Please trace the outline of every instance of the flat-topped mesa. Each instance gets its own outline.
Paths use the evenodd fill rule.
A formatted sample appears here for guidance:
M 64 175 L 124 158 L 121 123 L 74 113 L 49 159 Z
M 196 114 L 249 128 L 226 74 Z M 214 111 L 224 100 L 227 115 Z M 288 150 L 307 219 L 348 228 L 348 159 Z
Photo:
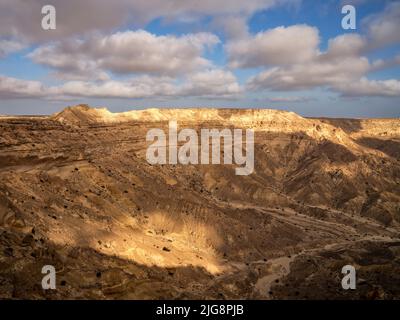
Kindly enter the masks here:
M 346 140 L 347 136 L 341 129 L 315 119 L 308 119 L 300 116 L 293 112 L 269 109 L 243 109 L 231 108 L 227 109 L 211 108 L 190 108 L 178 109 L 160 108 L 162 109 L 153 108 L 116 113 L 111 112 L 105 108 L 92 108 L 87 105 L 76 105 L 78 106 L 69 107 L 58 113 L 50 118 L 66 124 L 73 125 L 106 124 L 117 124 L 131 121 L 148 123 L 173 120 L 186 123 L 217 122 L 227 126 L 234 126 L 240 128 L 252 128 L 258 131 L 267 131 L 281 133 L 294 133 L 303 132 L 312 137 L 319 139 L 332 138 L 342 140 Z
M 247 122 L 249 123 L 263 121 L 308 121 L 293 112 L 282 111 L 270 109 L 235 109 L 199 108 L 186 108 L 182 109 L 164 108 L 152 108 L 141 110 L 135 110 L 118 113 L 113 113 L 105 108 L 92 108 L 84 104 L 75 106 L 68 107 L 61 111 L 51 116 L 52 119 L 63 123 L 74 124 L 107 123 L 114 123 L 132 121 L 142 121 L 149 122 L 174 120 L 187 122 L 210 121 L 237 122 Z
M 50 117 L 50 119 L 58 121 L 64 124 L 73 125 L 112 124 L 126 123 L 132 121 L 145 123 L 174 121 L 185 123 L 218 122 L 223 125 L 241 128 L 251 128 L 257 131 L 267 131 L 273 133 L 279 133 L 296 134 L 301 132 L 317 140 L 322 140 L 326 139 L 358 149 L 359 147 L 353 140 L 357 133 L 350 130 L 343 124 L 343 120 L 335 119 L 304 118 L 293 112 L 269 109 L 246 109 L 228 108 L 224 109 L 214 108 L 185 108 L 181 109 L 167 108 L 153 108 L 116 113 L 112 113 L 106 108 L 93 108 L 81 103 L 80 105 L 68 107 Z M 378 119 L 363 120 L 351 119 L 360 125 L 359 130 L 363 130 L 363 134 L 378 135 L 382 132 L 390 131 L 388 136 L 400 136 L 399 129 L 390 130 L 387 125 L 389 120 L 395 127 L 400 128 L 400 119 L 394 119 L 383 120 Z

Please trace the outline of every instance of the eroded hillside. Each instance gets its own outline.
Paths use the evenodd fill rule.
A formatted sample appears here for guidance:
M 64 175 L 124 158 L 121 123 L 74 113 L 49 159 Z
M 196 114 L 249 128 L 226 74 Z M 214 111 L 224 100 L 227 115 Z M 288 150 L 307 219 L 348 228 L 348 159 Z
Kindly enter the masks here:
M 0 251 L 0 298 L 140 298 L 257 298 L 400 298 L 400 120 L 308 119 L 289 112 L 271 110 L 203 109 L 153 109 L 114 114 L 105 109 L 93 109 L 86 106 L 75 106 L 49 117 L 0 117 Z M 179 128 L 252 128 L 255 132 L 255 171 L 249 176 L 235 176 L 235 165 L 150 165 L 146 160 L 146 132 L 152 128 L 167 128 L 169 120 L 177 120 Z M 360 281 L 356 293 L 341 290 L 341 267 L 347 264 L 356 266 Z M 57 268 L 57 291 L 41 290 L 41 267 L 50 263 Z

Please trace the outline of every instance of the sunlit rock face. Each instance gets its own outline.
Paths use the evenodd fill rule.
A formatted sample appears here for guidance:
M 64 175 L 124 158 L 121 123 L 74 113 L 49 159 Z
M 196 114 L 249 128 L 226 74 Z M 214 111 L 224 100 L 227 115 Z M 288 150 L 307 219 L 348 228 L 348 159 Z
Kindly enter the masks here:
M 340 298 L 349 299 L 400 298 L 400 119 L 317 119 L 303 118 L 293 113 L 273 110 L 227 109 L 151 109 L 118 113 L 78 105 L 51 116 L 35 117 L 0 117 L 0 298 L 142 299 L 149 298 L 249 299 L 290 298 L 295 299 Z M 152 128 L 167 129 L 169 120 L 176 120 L 180 128 L 253 129 L 255 134 L 255 166 L 252 175 L 236 176 L 233 165 L 150 165 L 146 160 L 146 133 Z M 344 291 L 341 286 L 341 267 L 348 264 L 356 266 L 359 282 L 357 291 Z M 57 290 L 46 291 L 41 288 L 41 267 L 46 264 L 55 265 L 57 272 Z

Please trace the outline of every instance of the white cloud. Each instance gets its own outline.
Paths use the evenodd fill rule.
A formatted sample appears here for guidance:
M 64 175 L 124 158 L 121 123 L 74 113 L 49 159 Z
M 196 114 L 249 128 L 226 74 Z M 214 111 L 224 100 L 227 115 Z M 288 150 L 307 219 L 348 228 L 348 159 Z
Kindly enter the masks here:
M 373 62 L 371 66 L 371 71 L 377 71 L 394 67 L 400 65 L 400 55 L 398 55 L 394 57 L 389 59 L 384 60 L 382 59 L 378 59 L 374 61 Z
M 205 48 L 211 47 L 219 42 L 218 36 L 208 33 L 191 34 L 178 37 L 172 35 L 164 36 L 157 36 L 143 30 L 133 31 L 120 32 L 107 36 L 93 35 L 85 39 L 73 39 L 62 41 L 39 47 L 28 56 L 35 62 L 46 65 L 56 69 L 61 74 L 67 75 L 68 79 L 90 79 L 107 80 L 107 72 L 120 73 L 140 73 L 171 76 L 189 73 L 211 65 L 210 61 L 201 56 Z
M 216 18 L 214 22 L 215 28 L 223 30 L 225 35 L 229 39 L 241 39 L 245 38 L 249 36 L 249 32 L 247 22 L 248 17 L 243 15 L 239 16 L 235 16 L 229 15 L 231 16 L 220 16 Z
M 274 65 L 283 65 L 297 63 L 303 63 L 311 60 L 316 57 L 318 53 L 319 37 L 317 28 L 312 27 L 305 25 L 296 25 L 288 27 L 279 27 L 265 31 L 249 37 L 235 41 L 231 41 L 226 45 L 226 49 L 229 59 L 231 68 L 247 68 Z
M 8 55 L 9 54 L 19 51 L 25 48 L 25 45 L 22 43 L 18 41 L 0 39 L 0 58 L 2 58 Z
M 5 99 L 16 98 L 39 97 L 45 96 L 45 88 L 40 82 L 36 81 L 31 81 L 6 77 L 0 75 L 0 97 Z
M 221 98 L 230 98 L 240 93 L 240 87 L 234 75 L 227 71 L 217 69 L 213 69 L 192 74 L 183 79 L 183 83 L 181 84 L 173 78 L 165 77 L 160 77 L 140 76 L 128 81 L 107 81 L 98 83 L 78 81 L 68 82 L 57 88 L 53 88 L 50 92 L 54 94 L 72 96 L 98 97 L 107 98 L 135 98 L 158 97 L 182 97 L 189 96 Z
M 305 25 L 296 25 L 288 27 L 279 27 L 261 32 L 253 36 L 248 34 L 238 39 L 232 39 L 225 46 L 229 61 L 229 65 L 234 68 L 265 68 L 260 73 L 247 80 L 247 88 L 252 91 L 261 90 L 291 91 L 323 87 L 340 92 L 344 95 L 373 95 L 392 96 L 399 95 L 397 89 L 398 80 L 392 79 L 375 81 L 367 79 L 368 74 L 398 65 L 400 61 L 398 56 L 384 60 L 380 59 L 370 62 L 365 55 L 372 50 L 400 42 L 400 2 L 390 2 L 381 13 L 372 15 L 363 20 L 366 32 L 364 35 L 350 33 L 341 35 L 329 40 L 326 52 L 320 52 L 318 29 Z
M 301 62 L 296 62 L 288 63 L 289 58 L 284 59 L 284 61 L 275 61 L 275 66 L 269 68 L 270 60 L 266 60 L 263 64 L 267 69 L 250 78 L 247 83 L 247 88 L 252 91 L 263 90 L 290 91 L 297 90 L 312 89 L 318 87 L 325 87 L 349 96 L 360 96 L 364 95 L 369 96 L 396 96 L 400 95 L 398 91 L 398 80 L 390 79 L 392 80 L 377 81 L 367 80 L 366 75 L 371 72 L 385 68 L 399 63 L 398 57 L 388 60 L 380 60 L 374 61 L 371 65 L 366 57 L 362 56 L 368 46 L 367 39 L 357 34 L 344 34 L 329 40 L 327 52 L 319 53 L 313 44 L 312 49 L 317 54 L 309 55 L 309 59 L 305 59 Z M 257 48 L 252 47 L 250 50 L 258 52 Z M 279 46 L 285 49 L 285 45 L 280 43 Z M 293 49 L 292 54 L 296 55 L 297 51 Z M 288 37 L 287 41 L 291 41 Z
M 184 78 L 182 83 L 170 77 L 161 77 L 141 76 L 125 81 L 110 80 L 97 82 L 83 81 L 70 81 L 58 86 L 47 87 L 37 81 L 31 81 L 0 76 L 0 98 L 8 99 L 11 98 L 28 98 L 39 97 L 49 99 L 66 99 L 70 97 L 113 98 L 133 98 L 164 97 L 172 97 L 176 98 L 188 96 L 223 98 L 230 98 L 235 96 L 240 93 L 241 89 L 234 76 L 231 72 L 217 69 L 213 69 L 192 74 L 186 78 Z
M 327 52 L 317 54 L 311 59 L 302 63 L 296 63 L 271 68 L 264 71 L 249 80 L 248 84 L 250 89 L 256 90 L 260 89 L 291 90 L 308 89 L 320 86 L 331 86 L 337 84 L 358 80 L 369 71 L 370 65 L 367 58 L 358 56 L 358 52 L 363 45 L 363 40 L 357 35 L 352 36 L 339 36 L 331 40 Z M 292 53 L 296 54 L 296 50 Z
M 127 0 L 84 0 L 52 0 L 51 4 L 57 9 L 57 29 L 50 32 L 42 30 L 40 22 L 42 18 L 41 10 L 42 6 L 49 3 L 42 0 L 17 1 L 13 0 L 0 0 L 0 36 L 10 36 L 35 42 L 54 40 L 76 35 L 81 35 L 91 31 L 108 32 L 127 25 L 133 25 L 137 27 L 143 27 L 153 19 L 161 18 L 165 20 L 197 22 L 206 16 L 217 17 L 225 15 L 234 16 L 244 16 L 248 17 L 258 10 L 270 8 L 277 5 L 289 3 L 298 3 L 299 0 L 204 0 L 200 1 L 196 0 L 137 0 L 133 1 Z
M 288 67 L 276 67 L 262 72 L 249 80 L 248 84 L 250 89 L 256 90 L 261 89 L 270 89 L 279 91 L 308 89 L 320 86 L 330 86 L 339 83 L 347 82 L 358 79 L 368 70 L 369 66 L 368 62 L 366 58 L 354 59 L 347 59 L 340 62 L 340 64 L 336 64 L 332 61 L 323 62 L 321 57 L 319 61 L 303 64 L 298 64 Z
M 48 95 L 81 97 L 102 98 L 144 98 L 154 96 L 169 96 L 177 93 L 174 83 L 169 78 L 153 78 L 146 76 L 128 81 L 119 81 L 111 80 L 99 83 L 80 81 L 70 81 L 58 87 L 53 87 L 48 89 Z
M 183 85 L 182 94 L 189 96 L 198 96 L 221 97 L 232 97 L 242 92 L 235 76 L 230 71 L 226 71 L 218 69 L 214 69 L 192 74 L 187 77 L 187 82 Z
M 331 58 L 338 58 L 355 57 L 359 56 L 363 53 L 367 46 L 367 42 L 365 38 L 359 35 L 360 34 L 346 34 L 340 35 L 334 38 L 329 40 L 328 45 L 327 56 Z
M 375 48 L 393 44 L 400 43 L 400 2 L 393 2 L 388 4 L 383 12 L 369 16 L 363 20 L 363 25 L 367 27 L 367 32 L 370 39 L 370 47 Z
M 385 80 L 370 80 L 363 78 L 358 81 L 351 82 L 344 84 L 339 84 L 334 88 L 345 96 L 384 96 L 391 97 L 400 96 L 400 81 L 395 79 Z
M 55 75 L 66 82 L 56 87 L 45 87 L 39 82 L 4 77 L 0 77 L 0 97 L 53 97 L 57 96 L 118 97 L 129 98 L 163 96 L 233 97 L 243 92 L 233 73 L 216 67 L 204 56 L 204 51 L 221 41 L 213 33 L 200 33 L 181 36 L 168 35 L 160 36 L 141 30 L 109 33 L 127 26 L 142 26 L 156 18 L 184 23 L 199 23 L 212 20 L 204 29 L 222 31 L 229 39 L 225 47 L 230 68 L 265 68 L 259 74 L 249 79 L 247 86 L 250 90 L 274 90 L 281 91 L 311 89 L 322 86 L 346 95 L 378 95 L 391 96 L 398 95 L 398 80 L 393 79 L 376 81 L 366 79 L 369 73 L 396 65 L 400 62 L 399 57 L 369 62 L 365 55 L 372 50 L 400 42 L 400 2 L 390 2 L 384 11 L 364 19 L 365 35 L 345 34 L 329 40 L 327 52 L 321 52 L 319 48 L 320 41 L 318 29 L 307 25 L 298 25 L 274 28 L 254 35 L 249 34 L 247 23 L 250 16 L 256 11 L 285 3 L 298 3 L 298 0 L 234 0 L 230 1 L 220 0 L 179 0 L 175 1 L 155 0 L 117 0 L 112 2 L 104 0 L 70 1 L 53 0 L 57 13 L 57 30 L 50 32 L 40 30 L 42 0 L 21 1 L 0 0 L 0 58 L 22 49 L 24 41 L 45 42 L 29 55 L 33 61 L 50 67 Z M 115 74 L 135 76 L 129 80 L 115 80 Z

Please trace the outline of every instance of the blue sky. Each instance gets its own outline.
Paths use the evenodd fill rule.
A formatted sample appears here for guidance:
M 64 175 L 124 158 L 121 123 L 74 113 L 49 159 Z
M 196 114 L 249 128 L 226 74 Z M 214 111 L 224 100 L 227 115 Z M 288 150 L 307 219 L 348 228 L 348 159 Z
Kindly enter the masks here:
M 10 0 L 3 0 L 0 7 L 0 114 L 46 114 L 55 112 L 69 105 L 85 103 L 95 106 L 105 106 L 114 112 L 149 107 L 213 107 L 268 108 L 290 110 L 305 116 L 358 117 L 400 117 L 400 2 L 371 0 L 333 1 L 293 0 L 205 1 L 200 4 L 196 1 L 136 0 L 128 4 L 124 1 L 59 1 L 32 0 L 27 4 L 16 4 Z M 41 9 L 44 4 L 52 4 L 56 10 L 57 30 L 43 30 Z M 344 4 L 352 4 L 356 10 L 357 30 L 344 30 L 341 25 L 343 15 L 341 9 Z

